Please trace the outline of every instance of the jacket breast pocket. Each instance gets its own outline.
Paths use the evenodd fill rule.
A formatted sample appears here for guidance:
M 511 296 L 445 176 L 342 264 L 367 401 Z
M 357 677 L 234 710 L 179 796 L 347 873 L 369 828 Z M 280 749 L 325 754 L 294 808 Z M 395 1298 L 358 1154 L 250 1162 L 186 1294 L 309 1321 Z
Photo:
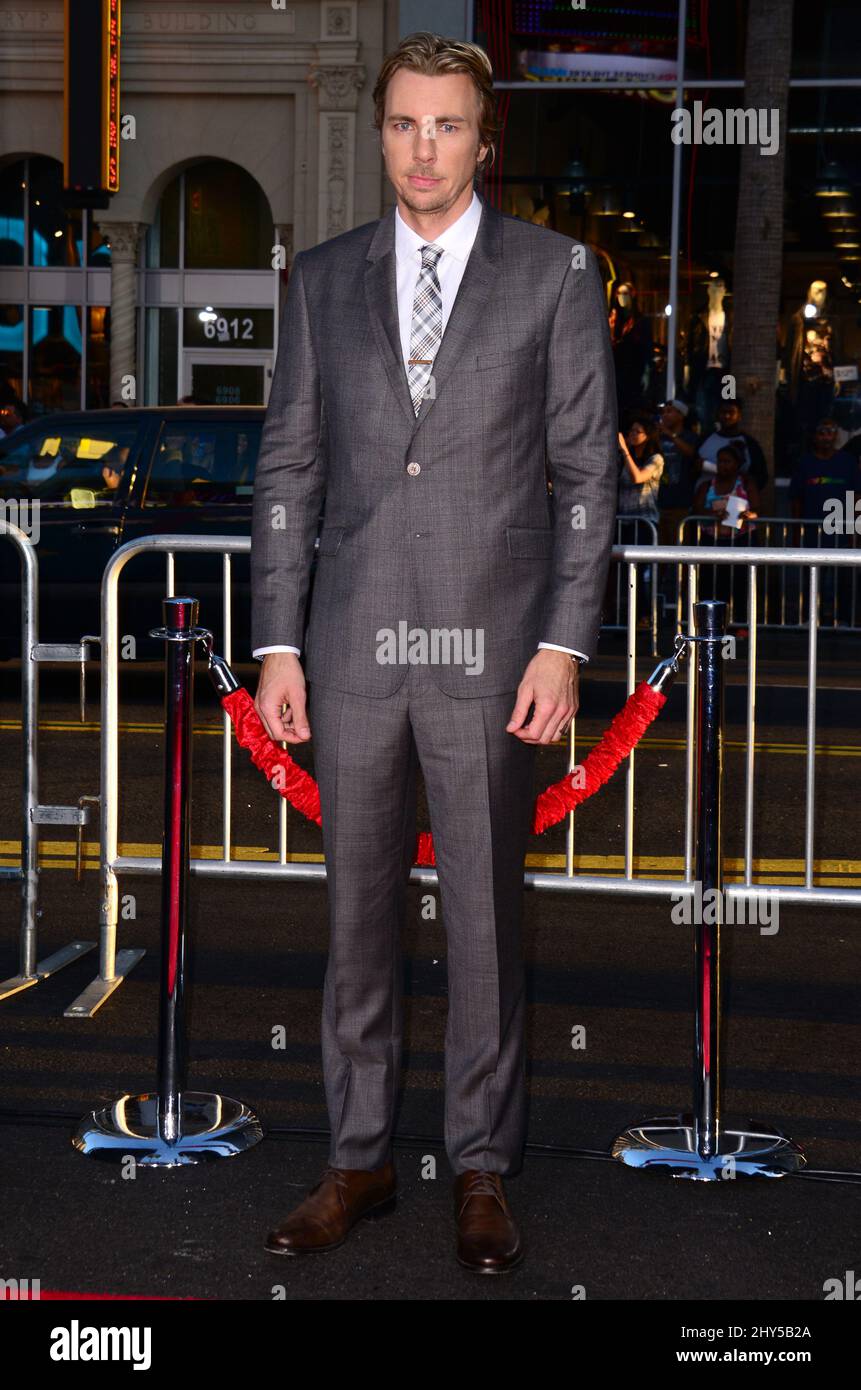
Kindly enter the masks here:
M 539 346 L 537 340 L 533 340 L 515 349 L 502 349 L 475 353 L 473 368 L 477 371 L 498 370 L 510 367 L 523 369 L 534 364 L 538 354 Z
M 540 559 L 548 558 L 552 555 L 553 545 L 553 528 L 514 527 L 509 525 L 506 529 L 507 542 L 510 555 L 515 558 Z
M 317 543 L 317 555 L 332 556 L 336 554 L 341 544 L 347 528 L 340 526 L 324 526 Z

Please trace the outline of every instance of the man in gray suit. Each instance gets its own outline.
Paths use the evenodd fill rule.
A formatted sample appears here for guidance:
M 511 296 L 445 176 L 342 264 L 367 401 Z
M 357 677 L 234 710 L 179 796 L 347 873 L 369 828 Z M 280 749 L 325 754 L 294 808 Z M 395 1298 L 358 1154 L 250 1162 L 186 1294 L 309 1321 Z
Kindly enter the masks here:
M 397 205 L 381 217 L 294 257 L 255 482 L 252 549 L 252 647 L 264 661 L 255 705 L 273 738 L 295 744 L 313 737 L 328 885 L 330 947 L 323 999 L 322 1057 L 331 1132 L 330 1164 L 306 1198 L 266 1240 L 270 1252 L 293 1255 L 338 1247 L 358 1219 L 391 1210 L 397 1189 L 390 1145 L 402 1047 L 401 929 L 416 840 L 416 768 L 420 763 L 427 792 L 448 946 L 448 1014 L 445 1041 L 445 1140 L 455 1179 L 457 1258 L 467 1269 L 496 1274 L 518 1263 L 523 1249 L 501 1178 L 520 1169 L 525 1135 L 524 976 L 520 941 L 524 860 L 532 813 L 535 750 L 564 734 L 577 708 L 577 666 L 595 652 L 616 505 L 617 417 L 606 306 L 595 254 L 577 241 L 499 213 L 473 190 L 497 134 L 490 64 L 482 49 L 429 34 L 414 34 L 385 59 L 374 93 L 376 122 Z M 310 606 L 307 596 L 323 497 L 326 509 Z

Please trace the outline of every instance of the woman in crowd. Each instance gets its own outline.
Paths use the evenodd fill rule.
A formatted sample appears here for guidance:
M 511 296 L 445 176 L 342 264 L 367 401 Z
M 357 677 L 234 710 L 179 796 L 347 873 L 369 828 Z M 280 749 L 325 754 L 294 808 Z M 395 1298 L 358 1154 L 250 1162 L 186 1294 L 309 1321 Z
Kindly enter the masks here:
M 743 459 L 739 451 L 730 443 L 719 448 L 716 458 L 716 474 L 702 479 L 696 491 L 692 508 L 692 515 L 712 515 L 716 520 L 710 535 L 706 529 L 697 538 L 697 545 L 715 544 L 723 546 L 737 543 L 743 537 L 748 537 L 748 544 L 752 543 L 759 500 L 758 488 L 749 473 L 741 474 Z M 714 597 L 728 602 L 732 594 L 731 620 L 737 637 L 748 637 L 748 629 L 740 615 L 746 610 L 747 570 L 740 564 L 714 566 L 700 570 L 699 597 Z
M 659 516 L 657 497 L 660 481 L 664 468 L 664 460 L 660 452 L 658 426 L 652 417 L 645 413 L 632 416 L 626 435 L 619 432 L 620 469 L 617 513 L 620 517 L 649 520 L 658 526 Z M 627 524 L 623 521 L 617 528 L 620 543 L 647 544 L 652 540 L 651 529 L 637 525 L 629 520 Z M 653 567 L 643 567 L 643 601 L 647 609 L 650 602 Z M 608 580 L 608 597 L 616 577 L 612 565 Z M 647 627 L 651 624 L 647 615 L 639 619 L 638 627 Z

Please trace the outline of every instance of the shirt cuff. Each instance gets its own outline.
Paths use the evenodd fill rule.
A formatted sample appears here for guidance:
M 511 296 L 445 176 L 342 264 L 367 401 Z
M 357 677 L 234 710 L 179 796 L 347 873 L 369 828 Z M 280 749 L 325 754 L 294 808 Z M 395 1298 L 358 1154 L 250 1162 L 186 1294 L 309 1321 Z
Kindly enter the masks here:
M 539 642 L 538 647 L 539 649 L 543 648 L 563 651 L 571 655 L 578 657 L 583 663 L 587 663 L 589 659 L 586 655 L 579 651 L 554 644 L 543 642 Z
M 299 656 L 301 655 L 300 650 L 293 646 L 281 645 L 275 646 L 268 646 L 255 649 L 252 653 L 253 658 L 261 659 L 266 654 L 272 652 L 291 652 Z

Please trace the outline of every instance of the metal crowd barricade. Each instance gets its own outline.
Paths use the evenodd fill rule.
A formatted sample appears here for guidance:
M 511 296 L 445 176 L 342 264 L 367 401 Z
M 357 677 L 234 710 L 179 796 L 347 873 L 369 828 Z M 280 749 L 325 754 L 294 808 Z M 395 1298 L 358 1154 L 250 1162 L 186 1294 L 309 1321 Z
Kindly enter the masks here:
M 100 974 L 66 1011 L 67 1016 L 91 1017 L 144 952 L 136 948 L 117 949 L 119 874 L 159 874 L 160 859 L 118 854 L 119 777 L 118 770 L 119 699 L 118 581 L 126 565 L 137 554 L 153 550 L 167 553 L 166 594 L 174 595 L 174 556 L 185 552 L 222 554 L 224 659 L 232 662 L 231 591 L 232 555 L 250 553 L 250 538 L 155 535 L 124 544 L 109 561 L 102 582 L 101 791 L 100 863 L 103 894 L 100 927 Z M 695 666 L 688 664 L 685 775 L 684 881 L 634 875 L 635 752 L 629 756 L 626 773 L 623 877 L 574 873 L 573 814 L 569 817 L 565 872 L 526 871 L 525 886 L 542 890 L 635 895 L 660 898 L 694 894 Z M 223 798 L 221 859 L 191 859 L 190 872 L 212 878 L 308 881 L 325 881 L 326 869 L 324 862 L 287 862 L 287 804 L 279 794 L 278 860 L 231 859 L 233 735 L 228 714 L 223 710 L 222 765 Z M 749 569 L 748 600 L 749 630 L 744 807 L 744 881 L 726 885 L 726 898 L 743 898 L 758 886 L 753 881 L 753 793 L 758 609 L 754 571 L 759 567 L 775 568 L 787 563 L 783 549 L 760 547 L 749 557 L 733 547 L 714 547 L 706 563 L 724 566 L 744 565 Z M 768 893 L 788 903 L 842 906 L 861 904 L 861 889 L 813 886 L 813 839 L 814 833 L 817 628 L 815 621 L 808 631 L 808 683 L 804 839 L 804 884 L 769 884 Z M 704 553 L 695 546 L 614 546 L 613 559 L 627 566 L 627 629 L 626 694 L 632 693 L 637 683 L 637 575 L 639 566 L 684 564 L 688 577 L 688 632 L 692 632 L 698 572 Z M 821 551 L 806 548 L 795 551 L 792 562 L 809 571 L 810 611 L 816 613 Z M 861 563 L 861 550 L 843 550 L 829 555 L 829 562 L 854 572 Z M 412 867 L 411 883 L 432 887 L 438 885 L 436 868 Z M 576 719 L 570 733 L 569 767 L 574 768 Z
M 658 524 L 650 518 L 637 515 L 616 514 L 615 546 L 634 545 L 658 545 Z M 627 599 L 627 586 L 623 584 L 622 565 L 611 566 L 608 582 L 608 591 L 613 588 L 613 612 L 610 620 L 601 622 L 602 631 L 624 631 L 627 627 L 626 605 Z M 647 578 L 649 586 L 649 617 L 645 625 L 649 626 L 652 656 L 658 656 L 658 565 L 649 566 Z
M 722 543 L 750 558 L 761 548 L 782 547 L 785 565 L 762 574 L 759 589 L 759 629 L 807 630 L 810 610 L 805 607 L 805 595 L 796 566 L 796 545 L 820 551 L 820 565 L 826 582 L 833 591 L 833 603 L 830 615 L 823 623 L 822 612 L 817 610 L 817 622 L 821 630 L 830 629 L 845 633 L 861 631 L 859 593 L 861 574 L 857 567 L 850 568 L 843 583 L 840 569 L 831 575 L 832 556 L 841 549 L 858 548 L 855 533 L 846 534 L 844 547 L 831 547 L 823 519 L 812 519 L 757 516 L 752 529 L 720 539 Z M 678 526 L 679 545 L 703 545 L 703 565 L 708 563 L 709 551 L 719 524 L 712 514 L 686 516 Z M 677 564 L 677 629 L 681 632 L 683 607 L 683 564 Z M 726 597 L 729 625 L 738 624 L 735 585 L 730 583 Z M 717 587 L 717 566 L 710 565 L 712 590 Z M 821 607 L 822 589 L 820 585 L 819 595 Z
M 21 598 L 20 619 L 21 641 L 22 774 L 20 862 L 18 866 L 0 866 L 0 880 L 21 882 L 19 945 L 19 966 L 17 974 L 0 983 L 0 1001 L 37 984 L 95 947 L 96 942 L 76 941 L 61 948 L 42 960 L 38 960 L 39 875 L 38 862 L 40 824 L 77 824 L 80 845 L 80 831 L 89 818 L 89 809 L 81 803 L 91 798 L 81 798 L 77 807 L 39 805 L 38 786 L 38 759 L 39 661 L 59 660 L 77 659 L 81 648 L 67 649 L 38 643 L 38 565 L 36 548 L 26 533 L 7 519 L 0 517 L 0 538 L 5 536 L 17 548 L 21 569 Z

